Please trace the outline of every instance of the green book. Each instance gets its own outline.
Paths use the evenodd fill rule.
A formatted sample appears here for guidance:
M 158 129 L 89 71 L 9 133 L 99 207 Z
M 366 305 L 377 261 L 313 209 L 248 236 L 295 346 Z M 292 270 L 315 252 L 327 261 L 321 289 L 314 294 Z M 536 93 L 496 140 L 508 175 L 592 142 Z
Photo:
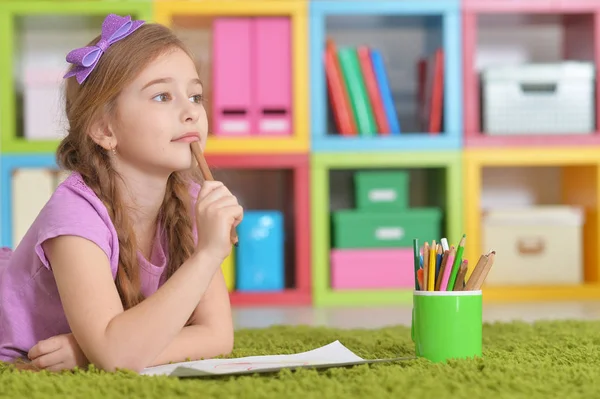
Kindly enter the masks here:
M 358 130 L 361 135 L 365 135 L 372 136 L 377 134 L 377 128 L 372 109 L 361 70 L 357 52 L 355 48 L 347 47 L 338 49 L 338 56 L 343 76 L 349 95 Z

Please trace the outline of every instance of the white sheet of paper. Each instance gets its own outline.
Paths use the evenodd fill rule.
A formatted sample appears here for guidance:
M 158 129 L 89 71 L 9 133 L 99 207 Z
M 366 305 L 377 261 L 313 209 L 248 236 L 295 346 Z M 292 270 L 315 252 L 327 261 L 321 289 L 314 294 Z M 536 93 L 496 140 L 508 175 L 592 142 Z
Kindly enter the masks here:
M 413 359 L 414 357 L 366 360 L 356 355 L 337 340 L 327 345 L 310 351 L 289 355 L 277 355 L 257 356 L 229 359 L 213 359 L 176 363 L 146 368 L 140 374 L 149 376 L 164 375 L 175 377 L 194 377 L 223 375 L 246 374 L 275 371 L 286 368 L 322 368 L 354 365 L 359 364 Z

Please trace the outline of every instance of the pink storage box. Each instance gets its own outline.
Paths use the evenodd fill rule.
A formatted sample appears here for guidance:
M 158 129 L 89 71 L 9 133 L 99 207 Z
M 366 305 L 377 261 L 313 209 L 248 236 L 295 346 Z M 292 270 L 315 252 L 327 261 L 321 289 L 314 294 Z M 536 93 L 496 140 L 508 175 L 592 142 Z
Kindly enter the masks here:
M 63 138 L 67 134 L 68 124 L 64 108 L 63 95 L 63 87 L 64 81 L 62 77 L 66 71 L 56 68 L 41 68 L 30 67 L 25 70 L 24 78 L 24 136 L 29 140 L 55 140 Z
M 331 286 L 335 289 L 365 289 L 382 288 L 386 289 L 395 288 L 414 288 L 414 258 L 412 248 L 402 248 L 398 249 L 331 249 Z

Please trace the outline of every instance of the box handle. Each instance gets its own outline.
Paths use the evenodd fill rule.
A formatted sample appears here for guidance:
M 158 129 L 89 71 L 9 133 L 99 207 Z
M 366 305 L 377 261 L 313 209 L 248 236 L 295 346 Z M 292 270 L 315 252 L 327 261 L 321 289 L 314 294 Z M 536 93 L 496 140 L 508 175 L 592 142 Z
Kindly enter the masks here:
M 545 248 L 545 244 L 544 240 L 540 237 L 530 237 L 528 238 L 522 238 L 518 239 L 517 245 L 519 253 L 523 255 L 535 255 L 539 254 L 543 252 Z
M 520 86 L 522 92 L 528 94 L 555 94 L 557 87 L 557 83 L 521 83 Z
M 380 227 L 375 230 L 375 238 L 382 241 L 397 240 L 401 240 L 405 235 L 404 229 L 400 227 Z

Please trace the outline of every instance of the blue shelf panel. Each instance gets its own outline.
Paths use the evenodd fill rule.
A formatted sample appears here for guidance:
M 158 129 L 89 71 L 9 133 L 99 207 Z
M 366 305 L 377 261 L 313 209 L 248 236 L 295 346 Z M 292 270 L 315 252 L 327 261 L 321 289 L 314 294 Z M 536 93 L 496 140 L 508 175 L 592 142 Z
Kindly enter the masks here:
M 393 148 L 398 150 L 407 149 L 456 149 L 462 145 L 463 130 L 462 60 L 461 20 L 459 3 L 455 1 L 437 1 L 433 0 L 407 1 L 319 1 L 310 3 L 310 65 L 311 149 L 317 151 L 328 149 L 336 151 L 369 149 L 374 150 Z M 329 104 L 324 67 L 324 54 L 329 24 L 337 25 L 346 16 L 354 22 L 358 18 L 380 17 L 393 28 L 398 28 L 399 35 L 414 31 L 415 23 L 420 25 L 426 37 L 422 50 L 429 54 L 438 47 L 442 47 L 444 51 L 444 77 L 443 132 L 432 141 L 429 137 L 424 140 L 421 133 L 412 129 L 400 119 L 402 134 L 393 138 L 377 137 L 378 142 L 360 138 L 354 139 L 329 134 L 328 117 Z M 402 93 L 395 97 L 398 102 L 411 101 L 412 93 Z M 417 70 L 407 70 L 405 65 L 402 72 L 409 74 L 402 79 L 413 79 L 410 74 Z M 349 40 L 340 40 L 339 48 L 349 44 Z M 407 57 L 416 57 L 418 53 L 411 47 L 412 54 Z M 403 109 L 405 115 L 415 115 L 408 109 Z M 402 53 L 403 47 L 399 46 L 397 52 Z M 402 17 L 398 25 L 393 25 L 399 21 L 395 17 Z M 351 29 L 364 29 L 363 25 Z M 364 44 L 370 44 L 366 38 Z
M 357 15 L 380 14 L 394 15 L 398 14 L 409 15 L 414 15 L 437 14 L 447 12 L 458 12 L 460 9 L 460 1 L 456 0 L 385 0 L 365 1 L 343 0 L 320 0 L 309 2 L 310 11 L 319 14 Z
M 0 157 L 0 246 L 13 247 L 13 229 L 12 212 L 13 208 L 12 179 L 13 170 L 25 168 L 39 168 L 58 169 L 55 158 L 55 154 L 40 154 L 36 155 L 16 154 L 3 154 Z
M 459 150 L 461 147 L 461 137 L 455 135 L 451 136 L 442 134 L 434 136 L 423 133 L 419 134 L 408 134 L 393 136 L 361 137 L 350 137 L 331 135 L 314 137 L 312 141 L 312 149 L 314 153 L 323 152 L 331 152 L 350 151 L 357 152 L 380 151 L 393 150 L 397 151 L 406 150 Z

